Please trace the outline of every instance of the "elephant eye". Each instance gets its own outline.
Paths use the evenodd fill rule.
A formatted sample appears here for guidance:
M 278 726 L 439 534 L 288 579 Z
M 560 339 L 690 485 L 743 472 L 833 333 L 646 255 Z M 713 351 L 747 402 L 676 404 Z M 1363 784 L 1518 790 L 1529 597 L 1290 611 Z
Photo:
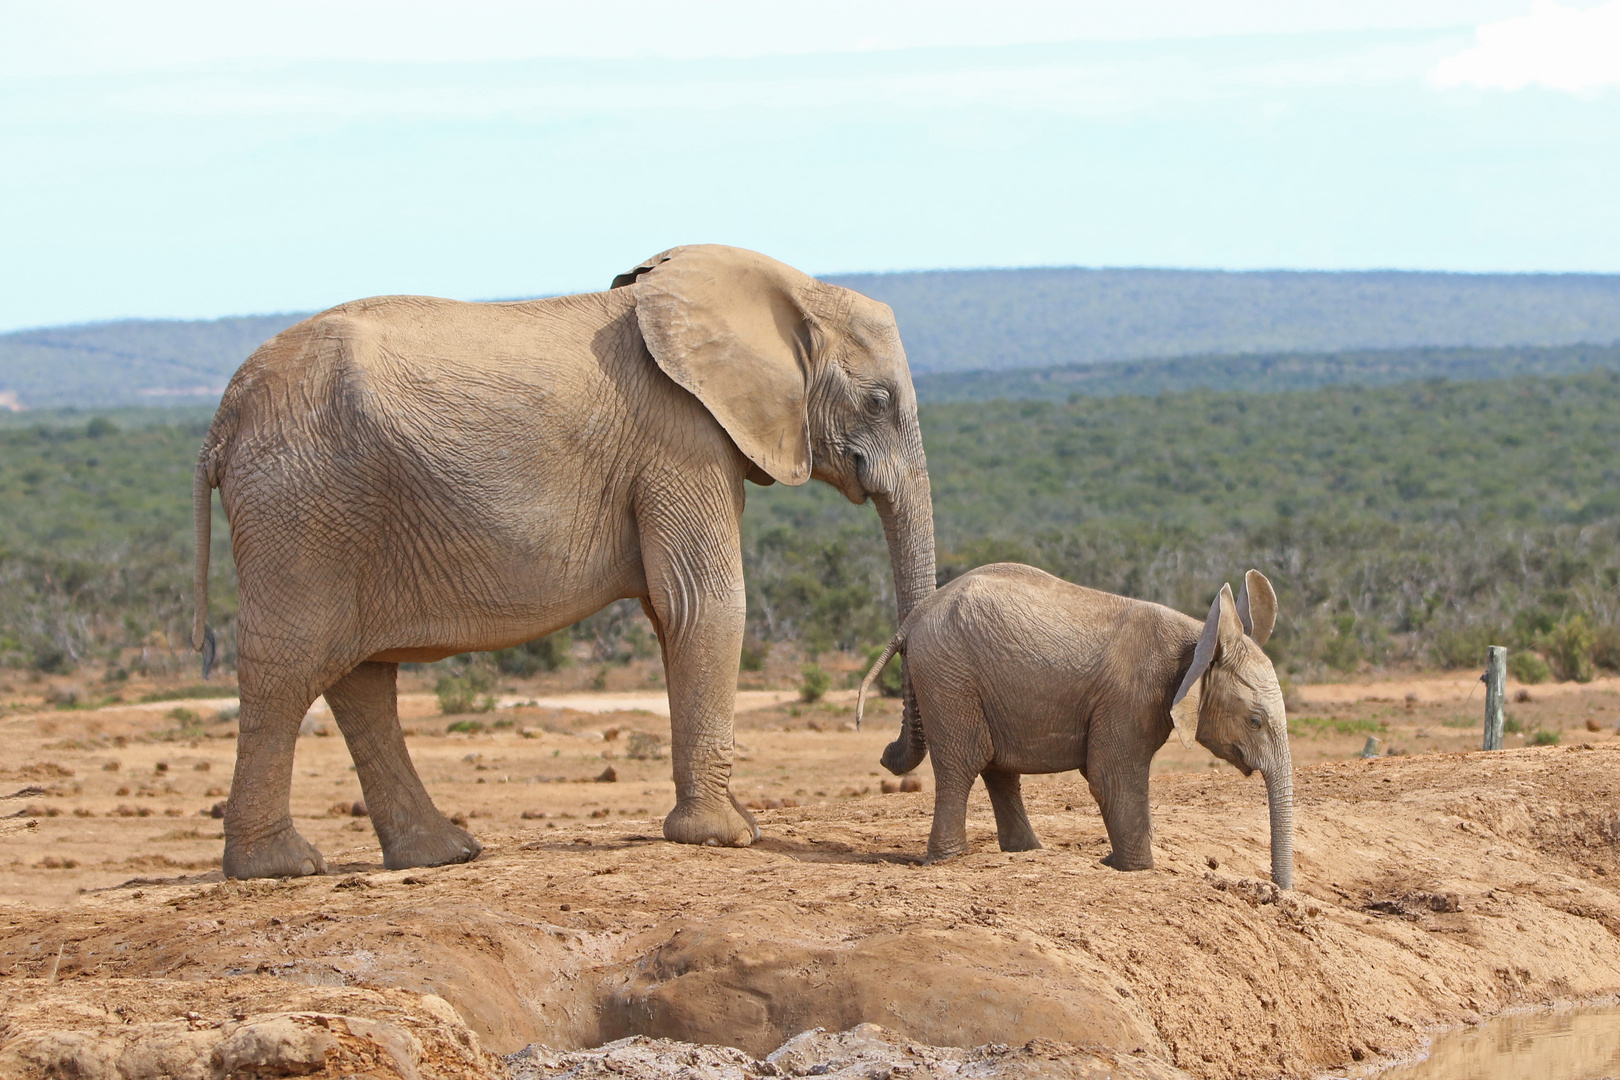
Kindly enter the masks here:
M 1249 717 L 1249 723 L 1252 728 L 1259 729 L 1263 727 L 1263 721 L 1261 717 L 1257 715 Z
M 874 417 L 882 416 L 889 410 L 890 398 L 889 392 L 884 388 L 880 387 L 873 390 L 865 400 L 865 409 L 868 414 Z

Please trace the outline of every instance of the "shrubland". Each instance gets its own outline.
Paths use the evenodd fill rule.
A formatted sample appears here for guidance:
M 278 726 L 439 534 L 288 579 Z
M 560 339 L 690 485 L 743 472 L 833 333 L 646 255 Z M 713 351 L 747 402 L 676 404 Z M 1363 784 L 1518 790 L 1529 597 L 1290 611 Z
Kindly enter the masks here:
M 1582 679 L 1620 662 L 1620 374 L 1600 373 L 1448 383 L 1438 379 L 1371 388 L 1342 386 L 1275 393 L 1189 392 L 1048 401 L 991 401 L 924 404 L 921 417 L 933 481 L 941 580 L 985 562 L 1009 559 L 1033 563 L 1075 582 L 1162 602 L 1201 617 L 1218 585 L 1256 566 L 1275 582 L 1283 609 L 1269 650 L 1288 674 L 1304 679 L 1380 665 L 1466 667 L 1480 664 L 1485 644 L 1507 644 L 1525 674 Z M 190 663 L 191 465 L 207 421 L 201 414 L 60 416 L 0 430 L 0 665 L 51 672 L 81 669 L 114 680 L 136 667 L 169 668 Z M 780 646 L 806 653 L 870 650 L 895 629 L 887 556 L 877 516 L 818 483 L 750 489 L 744 531 L 749 620 L 744 667 Z M 513 676 L 554 669 L 580 652 L 605 665 L 656 651 L 634 601 L 613 605 L 567 634 L 478 661 Z M 212 618 L 232 659 L 236 583 L 216 498 Z M 448 677 L 463 677 L 469 663 L 446 663 Z

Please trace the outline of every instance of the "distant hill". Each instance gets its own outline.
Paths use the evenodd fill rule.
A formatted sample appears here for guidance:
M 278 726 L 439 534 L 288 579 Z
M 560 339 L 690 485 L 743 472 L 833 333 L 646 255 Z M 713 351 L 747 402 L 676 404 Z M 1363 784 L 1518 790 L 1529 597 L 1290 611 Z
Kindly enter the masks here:
M 1461 346 L 1481 347 L 1620 342 L 1620 275 L 1488 275 L 1415 272 L 1239 272 L 1057 268 L 849 275 L 828 278 L 890 304 L 894 308 L 914 372 L 1001 370 L 1194 355 L 1301 352 Z
M 1154 373 L 1183 380 L 1141 392 L 1182 385 L 1215 355 L 1293 357 L 1261 374 L 1304 379 L 1286 386 L 1324 385 L 1336 364 L 1364 382 L 1380 360 L 1307 361 L 1304 354 L 1363 355 L 1372 350 L 1515 348 L 1514 356 L 1457 358 L 1456 378 L 1485 377 L 1487 370 L 1464 370 L 1473 362 L 1506 374 L 1584 369 L 1511 366 L 1529 356 L 1523 348 L 1620 343 L 1620 275 L 1479 275 L 1389 272 L 1226 272 L 1158 270 L 1091 270 L 1067 268 L 844 275 L 828 278 L 889 303 L 896 312 L 915 373 L 1073 368 L 1101 362 L 1155 360 L 1171 365 L 1142 374 L 1050 375 L 1045 379 L 1104 387 L 1124 376 L 1140 389 Z M 130 320 L 0 334 L 0 409 L 212 404 L 235 368 L 258 344 L 308 313 L 201 321 Z M 1187 358 L 1181 368 L 1164 358 Z
M 1525 375 L 1566 375 L 1598 370 L 1620 370 L 1619 344 L 1540 347 L 1387 349 L 1350 352 L 1196 356 L 1154 360 L 1068 365 L 1046 368 L 918 374 L 913 379 L 922 402 L 966 402 L 1000 399 L 1065 401 L 1076 395 L 1087 397 L 1147 395 L 1196 389 L 1258 393 L 1313 389 L 1335 385 L 1383 386 L 1421 379 L 1443 378 L 1455 381 L 1508 378 Z
M 38 408 L 197 404 L 214 404 L 237 367 L 262 342 L 308 315 L 297 313 L 197 321 L 161 320 L 126 320 L 14 332 L 0 336 L 0 408 L 6 408 L 6 394 L 15 395 L 10 404 Z

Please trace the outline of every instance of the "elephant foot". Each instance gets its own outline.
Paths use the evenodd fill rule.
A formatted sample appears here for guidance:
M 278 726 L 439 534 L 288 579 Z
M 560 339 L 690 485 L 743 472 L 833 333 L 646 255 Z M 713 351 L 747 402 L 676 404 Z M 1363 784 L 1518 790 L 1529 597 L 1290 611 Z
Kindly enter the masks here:
M 663 829 L 665 838 L 673 842 L 702 845 L 742 847 L 750 845 L 760 835 L 754 816 L 738 805 L 734 797 L 723 803 L 701 803 L 694 801 L 680 803 L 664 818 Z
M 472 861 L 482 852 L 482 845 L 470 834 L 434 811 L 431 815 L 425 815 L 422 821 L 383 842 L 385 869 L 396 870 L 445 865 Z
M 1136 871 L 1154 869 L 1154 863 L 1151 854 L 1144 858 L 1128 858 L 1117 852 L 1112 852 L 1100 860 L 1101 864 L 1122 871 Z
M 300 877 L 325 873 L 325 863 L 320 851 L 303 838 L 290 824 L 260 841 L 246 841 L 227 837 L 223 861 L 223 870 L 226 877 L 232 879 Z
M 1004 852 L 1017 852 L 1037 850 L 1042 849 L 1043 844 L 1031 833 L 1027 835 L 999 842 L 1000 850 Z
M 968 854 L 971 850 L 965 841 L 959 844 L 945 845 L 937 845 L 930 844 L 924 863 L 926 866 L 947 861 Z

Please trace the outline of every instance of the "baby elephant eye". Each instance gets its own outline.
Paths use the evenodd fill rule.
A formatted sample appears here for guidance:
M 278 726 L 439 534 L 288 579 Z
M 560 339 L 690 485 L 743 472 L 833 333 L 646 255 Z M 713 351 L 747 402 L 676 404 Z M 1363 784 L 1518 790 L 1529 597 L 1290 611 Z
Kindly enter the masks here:
M 1257 715 L 1250 717 L 1248 722 L 1252 728 L 1259 729 L 1264 726 L 1262 718 Z

